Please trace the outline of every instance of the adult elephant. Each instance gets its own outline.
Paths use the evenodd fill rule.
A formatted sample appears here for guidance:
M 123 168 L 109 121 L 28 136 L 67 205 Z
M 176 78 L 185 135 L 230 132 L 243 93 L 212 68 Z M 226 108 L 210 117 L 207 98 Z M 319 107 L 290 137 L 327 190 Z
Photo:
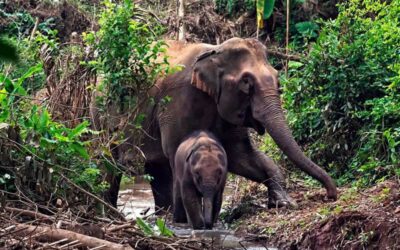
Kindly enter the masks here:
M 185 65 L 183 70 L 159 80 L 150 92 L 154 103 L 148 111 L 144 127 L 150 136 L 146 137 L 142 149 L 146 157 L 145 171 L 154 177 L 151 183 L 156 206 L 165 208 L 172 205 L 172 175 L 175 152 L 181 141 L 195 130 L 208 130 L 215 134 L 221 142 L 227 152 L 229 172 L 239 175 L 256 182 L 265 184 L 268 188 L 269 206 L 289 206 L 294 204 L 284 188 L 284 179 L 280 169 L 270 158 L 255 148 L 249 137 L 248 128 L 252 128 L 262 135 L 266 130 L 286 156 L 299 168 L 323 184 L 327 191 L 328 198 L 337 199 L 337 190 L 334 182 L 326 172 L 308 158 L 304 154 L 294 139 L 288 126 L 281 106 L 277 73 L 267 62 L 266 49 L 258 40 L 250 39 L 232 38 L 219 45 L 199 44 L 187 44 L 175 41 L 170 42 L 166 53 L 172 65 Z

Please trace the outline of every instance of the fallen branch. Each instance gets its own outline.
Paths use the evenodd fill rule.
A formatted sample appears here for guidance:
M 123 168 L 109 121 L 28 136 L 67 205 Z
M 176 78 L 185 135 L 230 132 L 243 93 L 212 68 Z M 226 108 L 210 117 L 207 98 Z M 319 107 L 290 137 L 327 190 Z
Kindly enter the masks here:
M 129 228 L 133 228 L 134 227 L 134 223 L 129 223 L 125 224 L 111 227 L 109 228 L 105 228 L 104 231 L 109 232 L 113 232 L 118 231 Z
M 21 209 L 17 208 L 5 207 L 5 209 L 6 211 L 18 213 L 24 215 L 29 216 L 36 219 L 40 219 L 44 221 L 45 222 L 50 222 L 50 223 L 54 222 L 54 218 L 53 218 L 50 216 L 37 212 L 34 211 Z
M 115 212 L 122 221 L 126 221 L 125 217 L 115 208 L 97 196 L 87 191 L 76 184 L 68 178 L 67 177 L 60 173 L 60 176 L 70 184 L 82 192 L 96 200 L 101 203 L 114 212 Z
M 93 237 L 62 229 L 59 229 L 42 226 L 34 226 L 19 224 L 16 226 L 19 235 L 23 234 L 22 236 L 26 237 L 30 235 L 40 233 L 40 235 L 36 237 L 40 239 L 42 238 L 53 241 L 58 241 L 66 239 L 73 241 L 79 242 L 80 244 L 90 248 L 96 248 L 101 246 L 105 249 L 112 249 L 129 250 L 133 248 L 128 245 L 124 245 L 107 241 Z
M 277 57 L 282 59 L 295 61 L 299 61 L 301 60 L 301 56 L 297 55 L 289 55 L 278 51 L 272 50 L 267 50 L 267 54 Z
M 37 16 L 36 19 L 33 30 L 32 29 L 31 35 L 29 40 L 32 41 L 34 37 L 39 24 L 39 19 Z

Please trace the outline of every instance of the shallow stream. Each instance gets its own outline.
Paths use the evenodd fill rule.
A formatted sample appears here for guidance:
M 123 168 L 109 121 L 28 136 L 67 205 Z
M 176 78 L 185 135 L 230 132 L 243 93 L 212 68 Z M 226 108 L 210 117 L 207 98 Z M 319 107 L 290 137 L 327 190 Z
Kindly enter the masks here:
M 220 222 L 215 225 L 213 230 L 193 230 L 186 224 L 167 222 L 168 227 L 174 232 L 176 236 L 184 238 L 197 238 L 210 240 L 217 249 L 237 249 L 260 250 L 275 250 L 276 248 L 267 247 L 245 240 L 245 237 L 238 237 L 234 235 L 234 231 L 226 229 Z M 154 201 L 149 183 L 141 179 L 137 179 L 134 183 L 125 185 L 121 188 L 118 199 L 118 208 L 128 219 L 132 219 L 145 216 L 154 213 Z M 230 199 L 233 193 L 232 188 L 226 187 L 224 194 L 224 199 Z

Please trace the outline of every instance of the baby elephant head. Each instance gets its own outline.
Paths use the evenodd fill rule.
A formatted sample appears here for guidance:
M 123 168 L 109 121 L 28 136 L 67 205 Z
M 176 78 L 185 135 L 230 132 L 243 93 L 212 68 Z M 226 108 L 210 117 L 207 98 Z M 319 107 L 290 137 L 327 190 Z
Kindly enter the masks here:
M 227 169 L 227 159 L 225 151 L 219 143 L 209 138 L 203 139 L 203 138 L 195 144 L 187 158 L 187 161 L 192 171 L 193 181 L 198 191 L 201 195 L 203 199 L 203 210 L 204 222 L 206 229 L 211 229 L 214 223 L 213 212 L 214 203 L 220 201 L 216 201 L 218 196 L 223 191 L 226 179 Z

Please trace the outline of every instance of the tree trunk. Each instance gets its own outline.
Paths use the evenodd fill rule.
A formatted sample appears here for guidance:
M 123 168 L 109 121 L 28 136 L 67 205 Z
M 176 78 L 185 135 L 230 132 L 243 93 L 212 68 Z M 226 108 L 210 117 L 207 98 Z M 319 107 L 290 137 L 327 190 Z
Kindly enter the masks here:
M 186 29 L 184 21 L 184 10 L 185 0 L 177 0 L 178 8 L 178 26 L 179 26 L 178 39 L 179 41 L 183 41 L 187 40 L 185 38 Z

